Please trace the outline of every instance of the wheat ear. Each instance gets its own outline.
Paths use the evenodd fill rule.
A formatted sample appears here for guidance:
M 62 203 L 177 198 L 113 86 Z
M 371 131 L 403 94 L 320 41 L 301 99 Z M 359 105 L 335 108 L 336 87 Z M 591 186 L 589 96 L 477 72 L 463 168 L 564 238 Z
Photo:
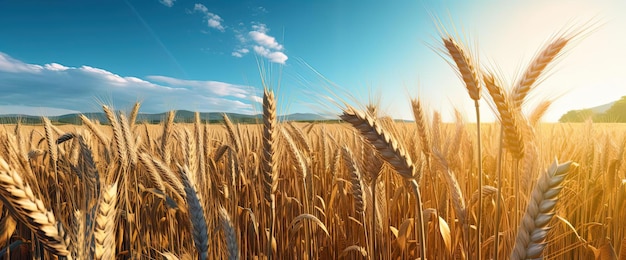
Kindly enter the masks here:
M 421 197 L 421 193 L 419 189 L 419 181 L 421 178 L 421 172 L 416 171 L 410 156 L 397 140 L 380 126 L 378 122 L 368 114 L 356 110 L 350 106 L 346 106 L 340 118 L 349 123 L 360 132 L 363 137 L 367 140 L 392 167 L 399 175 L 408 180 L 417 201 L 416 212 L 418 221 L 416 221 L 420 243 L 420 255 L 425 258 L 426 243 L 423 220 L 423 207 Z M 376 213 L 376 208 L 374 207 L 374 213 Z
M 81 120 L 87 127 L 97 138 L 102 145 L 108 146 L 110 141 L 99 128 L 95 123 L 85 116 L 85 115 L 82 114 L 79 116 Z
M 128 152 L 123 132 L 121 127 L 120 122 L 115 115 L 113 110 L 107 106 L 103 104 L 103 109 L 107 118 L 111 125 L 113 133 L 113 137 L 117 148 L 118 156 L 119 161 L 123 168 L 128 167 Z
M 181 179 L 184 186 L 187 204 L 189 212 L 189 216 L 192 228 L 192 233 L 194 244 L 198 253 L 198 259 L 206 260 L 208 256 L 208 229 L 203 206 L 195 186 L 190 179 L 187 173 L 188 169 L 178 166 Z
M 117 215 L 117 182 L 115 182 L 107 188 L 103 189 L 99 202 L 97 212 L 95 218 L 94 238 L 95 242 L 94 255 L 93 254 L 94 259 L 114 259 L 116 255 L 115 250 L 115 236 L 116 230 L 115 230 Z
M 542 50 L 539 55 L 535 57 L 523 75 L 513 89 L 512 96 L 512 104 L 514 108 L 521 108 L 525 98 L 548 65 L 555 59 L 567 44 L 571 38 L 561 37 L 556 39 Z
M 199 171 L 198 172 L 199 176 L 198 180 L 201 186 L 206 184 L 206 159 L 205 161 L 206 154 L 203 145 L 204 145 L 203 138 L 203 129 L 199 111 L 194 114 L 194 135 L 197 154 L 198 154 L 197 161 Z
M 540 176 L 535 187 L 532 192 L 530 200 L 528 203 L 526 211 L 519 226 L 514 248 L 509 259 L 517 260 L 518 259 L 541 258 L 544 249 L 546 245 L 545 242 L 549 228 L 548 225 L 554 214 L 553 210 L 557 202 L 558 195 L 562 188 L 560 185 L 564 180 L 572 164 L 571 162 L 560 164 L 555 160 L 545 173 Z
M 348 106 L 340 117 L 345 121 L 349 123 L 362 134 L 362 136 L 378 150 L 381 155 L 394 169 L 397 173 L 406 178 L 414 178 L 416 173 L 410 156 L 397 140 L 381 127 L 379 123 L 369 115 Z M 419 178 L 417 180 L 419 183 Z
M 500 118 L 504 134 L 504 145 L 516 159 L 521 159 L 524 154 L 524 142 L 522 132 L 517 120 L 515 112 L 512 107 L 506 94 L 495 78 L 492 74 L 488 74 L 483 77 L 486 87 L 494 102 Z
M 421 100 L 419 99 L 412 99 L 411 103 L 413 115 L 417 126 L 417 130 L 421 144 L 422 153 L 429 159 L 431 152 L 431 142 L 429 133 L 428 128 L 428 124 L 427 120 Z
M 451 37 L 443 38 L 444 45 L 448 52 L 448 53 L 453 60 L 457 66 L 460 75 L 462 79 L 465 84 L 469 94 L 472 99 L 476 101 L 480 99 L 480 89 L 481 91 L 479 76 L 473 61 L 468 54 L 469 53 Z
M 362 181 L 361 174 L 355 161 L 354 162 L 354 157 L 350 149 L 346 146 L 342 146 L 342 152 L 344 161 L 348 167 L 350 174 L 350 178 L 352 185 L 352 192 L 355 200 L 356 212 L 359 214 L 364 214 L 365 210 L 366 205 L 365 205 L 363 185 Z
M 269 205 L 270 209 L 268 221 L 269 231 L 269 240 L 266 251 L 269 260 L 271 260 L 273 255 L 273 251 L 271 247 L 272 241 L 274 234 L 275 202 L 275 194 L 277 190 L 278 182 L 278 174 L 276 169 L 277 157 L 277 149 L 278 133 L 277 129 L 278 124 L 276 114 L 276 103 L 273 92 L 266 88 L 264 89 L 263 104 L 263 129 L 262 138 L 263 148 L 261 157 L 262 163 L 263 185 L 265 201 Z
M 235 151 L 239 151 L 240 147 L 241 146 L 238 138 L 235 132 L 234 126 L 229 118 L 227 114 L 224 113 L 223 116 L 224 123 L 232 143 L 235 149 Z
M 123 134 L 129 157 L 131 165 L 136 165 L 137 163 L 137 146 L 134 138 L 133 137 L 132 129 L 130 125 L 129 121 L 123 113 L 120 113 L 119 118 L 120 123 L 122 132 Z
M 71 259 L 70 251 L 71 253 L 69 238 L 65 236 L 65 232 L 61 223 L 57 221 L 53 213 L 45 205 L 43 201 L 37 198 L 29 184 L 24 181 L 21 176 L 4 161 L 4 159 L 0 158 L 0 198 L 3 204 L 9 208 L 14 217 L 22 222 L 31 230 L 46 249 L 59 256 L 65 256 Z
M 173 126 L 175 116 L 176 112 L 174 111 L 170 111 L 167 115 L 166 121 L 164 122 L 162 135 L 161 140 L 161 158 L 165 164 L 166 165 L 170 165 L 171 157 L 171 152 L 168 146 L 170 136 Z
M 240 260 L 240 255 L 238 246 L 238 242 L 237 236 L 229 215 L 227 211 L 224 207 L 220 206 L 219 211 L 219 220 L 222 226 L 222 228 L 227 247 L 228 257 L 229 260 Z
M 138 114 L 140 107 L 140 102 L 135 102 L 133 107 L 130 113 L 129 118 L 129 125 L 131 130 L 133 129 L 136 123 Z

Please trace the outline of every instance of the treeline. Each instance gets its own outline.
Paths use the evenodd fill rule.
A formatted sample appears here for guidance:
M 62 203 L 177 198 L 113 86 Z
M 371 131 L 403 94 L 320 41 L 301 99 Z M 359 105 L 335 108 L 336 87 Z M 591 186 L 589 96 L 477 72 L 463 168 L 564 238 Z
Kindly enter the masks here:
M 559 119 L 559 122 L 583 122 L 590 119 L 594 122 L 617 123 L 626 123 L 626 96 L 622 96 L 620 100 L 616 101 L 609 109 L 602 113 L 597 113 L 590 109 L 574 110 L 570 110 Z

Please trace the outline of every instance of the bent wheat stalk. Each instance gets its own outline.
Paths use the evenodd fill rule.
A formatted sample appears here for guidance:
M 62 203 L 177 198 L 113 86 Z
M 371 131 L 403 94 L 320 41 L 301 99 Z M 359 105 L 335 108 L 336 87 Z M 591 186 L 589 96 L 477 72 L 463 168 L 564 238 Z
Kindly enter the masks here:
M 478 145 L 477 149 L 478 181 L 478 188 L 482 187 L 482 159 L 481 136 L 479 101 L 481 97 L 481 87 L 478 72 L 471 57 L 467 51 L 451 37 L 443 38 L 444 44 L 449 54 L 456 64 L 460 75 L 468 91 L 470 97 L 474 102 L 476 118 L 477 140 Z M 476 256 L 480 259 L 482 256 L 481 250 L 482 250 L 481 226 L 482 218 L 482 206 L 479 204 L 477 215 L 476 232 Z M 478 200 L 482 202 L 482 193 L 478 193 Z
M 419 181 L 421 178 L 421 172 L 417 171 L 414 166 L 409 154 L 393 136 L 382 128 L 376 120 L 366 113 L 361 112 L 347 105 L 340 117 L 358 130 L 361 134 L 370 144 L 374 146 L 379 153 L 392 167 L 399 175 L 408 180 L 417 201 L 416 212 L 419 223 L 417 228 L 420 241 L 420 256 L 425 259 L 426 241 L 424 232 L 423 215 L 423 208 L 419 186 Z

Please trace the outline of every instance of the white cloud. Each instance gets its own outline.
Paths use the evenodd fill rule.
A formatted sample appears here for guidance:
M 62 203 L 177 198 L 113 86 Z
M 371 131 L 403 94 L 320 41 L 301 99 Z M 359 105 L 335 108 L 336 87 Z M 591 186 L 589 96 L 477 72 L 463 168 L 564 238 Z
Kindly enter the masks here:
M 173 109 L 183 109 L 195 111 L 214 111 L 250 114 L 254 113 L 253 104 L 255 99 L 252 87 L 216 81 L 187 80 L 161 76 L 149 76 L 143 79 L 137 77 L 120 75 L 100 68 L 89 66 L 71 67 L 56 63 L 52 63 L 43 65 L 29 64 L 13 58 L 0 52 L 0 87 L 4 91 L 0 97 L 0 113 L 7 113 L 16 106 L 29 107 L 52 108 L 60 109 L 64 111 L 80 111 L 84 112 L 99 111 L 99 100 L 119 108 L 128 107 L 138 100 L 142 101 L 142 112 L 153 113 L 167 111 Z
M 209 27 L 214 28 L 223 32 L 225 31 L 225 29 L 221 24 L 223 21 L 223 19 L 217 15 L 211 13 L 207 13 L 208 22 L 207 22 Z
M 171 7 L 175 4 L 173 3 L 177 0 L 159 0 L 160 3 L 168 7 Z
M 194 6 L 194 11 L 198 11 L 202 13 L 206 13 L 208 12 L 208 8 L 202 4 L 196 3 Z
M 209 12 L 208 8 L 202 4 L 196 3 L 194 6 L 194 12 L 199 12 L 204 14 L 206 19 L 207 19 L 207 26 L 218 30 L 224 33 L 225 29 L 225 28 L 222 24 L 223 20 L 219 15 Z
M 249 53 L 249 49 L 245 48 L 241 48 L 243 49 L 238 49 L 232 52 L 231 55 L 235 57 L 241 58 L 242 57 L 246 54 Z
M 252 101 L 259 103 L 263 103 L 263 98 L 258 96 L 251 96 Z
M 276 63 L 285 64 L 288 57 L 283 51 L 284 47 L 276 41 L 275 37 L 269 35 L 269 30 L 265 24 L 260 23 L 256 23 L 251 26 L 252 30 L 248 32 L 248 36 L 257 44 L 251 47 L 257 54 L 268 59 L 272 62 Z
M 239 98 L 246 98 L 251 93 L 246 89 L 250 87 L 236 85 L 217 81 L 206 81 L 186 80 L 174 78 L 163 76 L 148 76 L 147 78 L 153 81 L 166 84 L 172 87 L 179 88 L 186 88 L 194 91 L 200 94 L 205 94 L 216 95 L 222 97 L 229 96 Z
M 289 57 L 282 52 L 278 51 L 272 51 L 262 46 L 253 46 L 254 51 L 258 54 L 268 59 L 272 62 L 281 64 L 285 64 L 285 63 L 288 58 Z
M 44 68 L 48 70 L 55 71 L 64 71 L 69 69 L 70 68 L 57 63 L 51 63 L 49 64 L 44 65 Z
M 264 33 L 264 34 L 268 32 L 269 31 L 266 25 L 262 23 L 256 23 L 251 26 L 253 30 L 254 31 L 261 32 L 259 33 Z
M 21 61 L 14 59 L 6 54 L 0 52 L 0 72 L 4 71 L 5 72 L 11 72 L 15 73 L 20 72 L 36 73 L 44 69 L 38 65 L 27 64 Z
M 250 37 L 258 44 L 266 47 L 269 48 L 277 50 L 282 50 L 283 46 L 279 44 L 278 43 L 275 38 L 264 33 L 257 31 L 253 31 L 249 32 Z

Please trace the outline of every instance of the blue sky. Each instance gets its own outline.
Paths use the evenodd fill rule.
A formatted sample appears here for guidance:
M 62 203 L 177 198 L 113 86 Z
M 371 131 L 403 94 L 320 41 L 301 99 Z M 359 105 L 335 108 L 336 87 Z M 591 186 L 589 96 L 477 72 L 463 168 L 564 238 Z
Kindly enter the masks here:
M 613 0 L 591 1 L 541 0 L 519 1 L 396 1 L 390 4 L 379 1 L 188 1 L 184 0 L 122 1 L 29 1 L 5 0 L 0 2 L 0 100 L 0 114 L 20 113 L 38 115 L 99 111 L 102 103 L 111 104 L 120 109 L 130 108 L 135 101 L 142 101 L 142 112 L 161 112 L 174 109 L 247 113 L 259 113 L 262 75 L 277 92 L 281 114 L 300 112 L 328 113 L 338 111 L 338 107 L 324 98 L 330 94 L 344 100 L 355 99 L 362 104 L 367 103 L 370 96 L 380 100 L 383 112 L 397 118 L 411 118 L 408 98 L 420 96 L 432 109 L 441 111 L 444 119 L 451 119 L 454 106 L 462 110 L 471 122 L 473 105 L 455 72 L 432 46 L 440 46 L 433 14 L 449 29 L 455 27 L 472 46 L 482 64 L 499 67 L 506 81 L 511 82 L 550 37 L 566 28 L 580 26 L 591 20 L 603 24 L 572 46 L 538 88 L 532 99 L 537 102 L 545 98 L 558 98 L 545 120 L 556 121 L 566 110 L 597 106 L 626 95 L 626 79 L 623 62 L 626 58 L 626 19 L 618 10 L 626 10 L 624 1 Z M 492 114 L 484 103 L 484 114 Z

